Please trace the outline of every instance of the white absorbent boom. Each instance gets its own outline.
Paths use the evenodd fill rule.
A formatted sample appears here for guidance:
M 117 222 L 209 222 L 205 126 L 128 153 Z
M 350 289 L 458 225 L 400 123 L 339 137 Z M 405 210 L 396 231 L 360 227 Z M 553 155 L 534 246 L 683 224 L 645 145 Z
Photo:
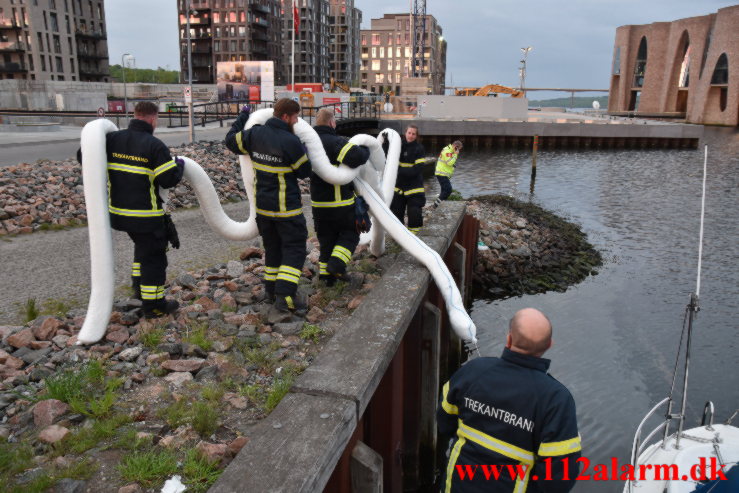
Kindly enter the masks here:
M 392 130 L 385 131 L 386 135 L 375 138 L 368 135 L 358 135 L 349 139 L 352 143 L 370 148 L 370 158 L 367 164 L 354 169 L 344 165 L 334 166 L 329 161 L 318 135 L 308 123 L 301 119 L 294 125 L 294 131 L 306 147 L 313 171 L 330 184 L 354 183 L 355 189 L 368 203 L 373 220 L 370 245 L 371 253 L 378 256 L 384 253 L 384 236 L 385 230 L 402 247 L 428 268 L 444 299 L 452 326 L 459 337 L 472 344 L 476 344 L 476 327 L 464 308 L 461 296 L 454 280 L 439 255 L 404 227 L 387 207 L 392 199 L 400 153 L 400 136 Z M 113 253 L 107 194 L 107 158 L 105 146 L 105 135 L 118 129 L 111 121 L 100 119 L 87 124 L 82 132 L 83 178 L 89 230 L 91 262 L 91 291 L 86 320 L 78 335 L 78 344 L 92 344 L 102 339 L 106 332 L 112 309 L 114 288 Z M 189 181 L 195 193 L 205 220 L 215 233 L 232 240 L 244 241 L 258 237 L 254 191 L 254 173 L 250 156 L 244 155 L 238 157 L 249 206 L 249 216 L 246 222 L 233 221 L 224 212 L 212 183 L 201 166 L 190 158 L 182 157 L 185 163 L 184 178 Z M 253 112 L 245 128 L 264 123 L 272 116 L 271 108 Z M 390 142 L 387 163 L 382 147 L 384 137 Z

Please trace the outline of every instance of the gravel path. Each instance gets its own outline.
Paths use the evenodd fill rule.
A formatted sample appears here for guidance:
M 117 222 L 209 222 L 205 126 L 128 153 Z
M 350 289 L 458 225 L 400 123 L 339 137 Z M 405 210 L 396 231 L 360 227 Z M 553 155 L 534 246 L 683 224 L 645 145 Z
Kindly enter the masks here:
M 38 306 L 49 300 L 58 300 L 72 303 L 76 306 L 86 307 L 88 301 L 90 276 L 88 231 L 85 226 L 64 231 L 40 232 L 0 240 L 0 256 L 3 260 L 0 270 L 0 325 L 22 322 L 18 307 L 34 297 Z M 248 244 L 224 239 L 212 232 L 198 209 L 175 211 L 173 215 L 181 241 L 181 249 L 169 251 L 168 277 L 172 278 L 185 271 L 217 264 L 236 258 Z M 122 295 L 126 293 L 125 289 L 130 283 L 130 268 L 133 252 L 133 244 L 125 233 L 113 231 L 114 242 L 116 285 Z M 238 221 L 247 220 L 247 202 L 225 204 L 224 209 L 231 218 Z M 305 208 L 310 233 L 312 226 L 309 207 Z M 250 243 L 256 244 L 261 242 L 257 239 Z M 303 203 L 309 203 L 304 196 Z

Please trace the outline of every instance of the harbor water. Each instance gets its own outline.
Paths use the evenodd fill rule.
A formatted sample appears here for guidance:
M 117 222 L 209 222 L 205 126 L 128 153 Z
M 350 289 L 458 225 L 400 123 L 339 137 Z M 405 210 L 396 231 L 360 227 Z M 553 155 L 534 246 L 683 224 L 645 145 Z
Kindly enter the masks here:
M 668 394 L 686 305 L 696 286 L 703 152 L 702 142 L 700 150 L 670 151 L 539 151 L 537 176 L 533 193 L 530 186 L 531 152 L 523 151 L 462 150 L 452 183 L 465 196 L 500 193 L 531 201 L 580 225 L 593 245 L 602 253 L 605 261 L 598 274 L 565 291 L 490 301 L 478 298 L 473 304 L 472 315 L 477 325 L 483 355 L 498 356 L 502 351 L 509 318 L 521 307 L 537 307 L 551 318 L 554 329 L 554 347 L 545 355 L 552 360 L 550 372 L 571 390 L 576 402 L 584 455 L 590 460 L 590 475 L 595 464 L 609 464 L 612 456 L 627 464 L 634 432 L 646 412 Z M 734 129 L 706 129 L 705 143 L 709 146 L 705 230 L 699 313 L 696 320 L 691 360 L 687 427 L 698 426 L 705 401 L 714 401 L 717 422 L 724 422 L 739 406 L 739 331 L 739 135 Z M 622 482 L 587 481 L 577 485 L 575 492 L 615 492 L 623 489 Z M 439 185 L 430 181 L 434 195 Z

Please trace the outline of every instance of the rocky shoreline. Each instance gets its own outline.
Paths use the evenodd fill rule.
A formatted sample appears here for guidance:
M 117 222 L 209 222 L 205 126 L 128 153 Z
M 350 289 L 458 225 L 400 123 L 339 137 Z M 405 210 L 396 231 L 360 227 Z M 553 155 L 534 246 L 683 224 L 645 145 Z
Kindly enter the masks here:
M 473 293 L 476 298 L 497 299 L 549 291 L 562 291 L 591 275 L 597 275 L 597 269 L 602 263 L 602 256 L 589 242 L 578 226 L 533 204 L 520 201 L 508 196 L 493 195 L 482 197 L 475 197 L 468 202 L 468 212 L 480 220 L 480 243 L 488 248 L 478 250 L 478 262 L 474 271 Z
M 352 282 L 329 287 L 317 281 L 318 243 L 313 237 L 307 243 L 309 252 L 299 293 L 307 298 L 310 310 L 304 319 L 275 311 L 266 301 L 261 280 L 263 250 L 251 247 L 243 250 L 240 260 L 179 275 L 168 287 L 167 295 L 183 305 L 177 315 L 150 321 L 139 318 L 140 301 L 128 299 L 116 301 L 107 334 L 97 345 L 76 346 L 76 336 L 84 320 L 85 309 L 74 309 L 63 315 L 39 317 L 23 326 L 0 326 L 0 457 L 8 457 L 8 463 L 0 466 L 0 477 L 12 491 L 43 491 L 54 483 L 58 492 L 159 491 L 165 478 L 178 473 L 190 491 L 204 491 L 248 440 L 250 426 L 270 412 L 288 390 L 294 377 L 307 367 L 329 337 L 355 309 L 380 276 L 379 263 L 360 248 L 350 268 Z M 145 458 L 148 462 L 167 459 L 173 464 L 182 464 L 148 478 L 126 471 L 124 465 Z
M 11 235 L 26 234 L 41 230 L 58 229 L 86 224 L 86 214 L 81 167 L 74 158 L 62 161 L 43 160 L 32 164 L 27 163 L 0 169 L 0 237 Z M 222 141 L 202 141 L 170 148 L 171 154 L 187 156 L 200 164 L 207 173 L 222 202 L 244 200 L 246 195 L 240 175 L 237 157 L 227 149 Z M 184 181 L 170 191 L 170 208 L 187 208 L 199 206 L 190 184 Z M 302 193 L 309 193 L 309 181 L 301 180 Z

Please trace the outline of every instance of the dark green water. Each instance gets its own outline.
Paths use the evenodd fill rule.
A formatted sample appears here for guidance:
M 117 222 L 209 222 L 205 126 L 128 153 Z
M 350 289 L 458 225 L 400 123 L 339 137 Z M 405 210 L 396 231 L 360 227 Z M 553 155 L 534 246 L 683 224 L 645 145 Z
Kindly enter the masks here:
M 561 293 L 549 293 L 494 301 L 476 300 L 472 314 L 476 323 L 483 354 L 497 356 L 501 353 L 509 319 L 516 310 L 532 305 L 550 316 L 554 326 L 554 346 L 545 356 L 552 359 L 551 373 L 571 390 L 576 400 L 584 453 L 595 465 L 617 456 L 622 463 L 628 461 L 633 434 L 643 415 L 668 393 L 685 309 L 696 283 L 703 150 L 680 151 L 540 151 L 534 193 L 530 193 L 530 153 L 518 151 L 462 151 L 452 185 L 466 197 L 479 194 L 504 193 L 532 201 L 581 225 L 605 260 L 599 274 Z M 714 400 L 717 421 L 723 421 L 739 407 L 739 331 L 739 134 L 731 129 L 707 129 L 705 143 L 709 145 L 708 174 L 700 310 L 696 323 L 690 373 L 688 426 L 696 426 L 706 400 Z M 624 485 L 610 482 L 580 483 L 575 491 L 620 492 Z

